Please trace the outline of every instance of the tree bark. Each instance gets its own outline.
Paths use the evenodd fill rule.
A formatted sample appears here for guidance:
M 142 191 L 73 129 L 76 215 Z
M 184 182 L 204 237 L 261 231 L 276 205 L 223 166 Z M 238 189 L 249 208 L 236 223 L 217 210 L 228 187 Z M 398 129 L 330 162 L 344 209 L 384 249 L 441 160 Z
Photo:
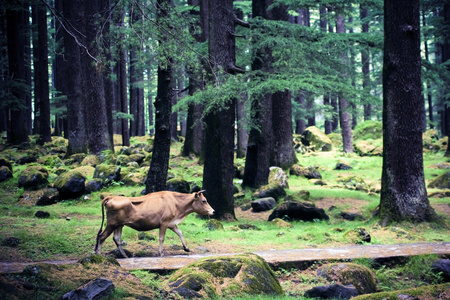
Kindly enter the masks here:
M 67 157 L 76 153 L 87 153 L 88 148 L 85 123 L 84 118 L 84 108 L 82 99 L 82 74 L 80 53 L 80 49 L 75 38 L 80 39 L 77 32 L 64 30 L 64 41 L 65 57 L 66 61 L 64 71 L 64 78 L 66 79 L 67 107 L 67 129 L 66 127 L 68 142 Z M 74 28 L 81 28 L 81 21 L 83 17 L 81 6 L 82 4 L 81 0 L 76 0 L 72 1 L 63 1 L 63 8 L 64 18 L 71 23 Z
M 363 81 L 362 86 L 365 93 L 368 94 L 370 93 L 370 54 L 368 48 L 363 48 L 361 51 L 362 70 L 363 76 Z M 360 17 L 362 21 L 362 33 L 369 33 L 369 22 L 366 18 L 368 17 L 368 9 L 361 4 L 360 9 Z M 371 120 L 372 114 L 372 108 L 370 103 L 364 103 L 364 121 Z
M 250 129 L 244 170 L 243 186 L 248 186 L 254 188 L 267 184 L 268 180 L 270 164 L 270 158 L 273 141 L 272 120 L 272 93 L 267 93 L 262 95 L 254 96 L 251 103 L 252 119 L 251 123 L 254 124 Z M 270 49 L 267 47 L 263 49 L 257 49 L 255 57 L 252 63 L 252 70 L 255 71 L 261 70 L 265 72 L 270 72 L 272 63 L 272 54 Z M 269 0 L 256 0 L 252 2 L 252 13 L 253 17 L 260 17 L 267 19 L 271 19 L 271 13 L 268 8 L 272 2 Z M 260 80 L 264 80 L 264 78 L 257 78 Z M 255 75 L 260 77 L 265 75 Z
M 34 6 L 35 11 L 33 17 L 36 18 L 37 28 L 37 37 L 36 44 L 33 48 L 33 53 L 35 56 L 34 62 L 35 62 L 34 68 L 35 72 L 34 80 L 35 84 L 35 100 L 39 105 L 39 132 L 40 136 L 38 142 L 42 145 L 46 142 L 51 142 L 50 110 L 49 87 L 48 56 L 47 20 L 47 9 L 43 4 L 39 3 Z
M 208 148 L 204 155 L 203 188 L 206 190 L 205 194 L 209 202 L 216 212 L 214 217 L 218 219 L 235 219 L 233 191 L 233 183 L 234 167 L 233 163 L 234 155 L 234 133 L 235 111 L 235 99 L 230 99 L 220 107 L 215 107 L 209 110 L 205 117 L 205 144 Z M 211 79 L 213 74 L 220 76 L 224 76 L 219 74 L 221 67 L 224 73 L 235 74 L 231 67 L 235 65 L 235 51 L 234 36 L 231 34 L 235 32 L 234 24 L 235 20 L 232 0 L 209 0 L 209 53 L 212 66 L 210 70 Z
M 14 5 L 17 5 L 16 1 L 10 0 L 8 1 L 9 8 L 6 12 L 7 32 L 8 64 L 9 62 L 9 79 L 13 81 L 10 90 L 10 94 L 15 104 L 8 107 L 9 113 L 7 139 L 8 142 L 14 145 L 19 145 L 29 141 L 28 133 L 27 102 L 27 88 L 22 87 L 27 81 L 27 72 L 24 51 L 27 41 L 27 32 L 29 28 L 28 13 L 22 9 L 14 9 Z
M 293 134 L 292 113 L 291 92 L 287 90 L 275 92 L 272 96 L 272 121 L 273 141 L 273 145 L 271 157 L 271 166 L 278 166 L 284 169 L 288 169 L 297 162 L 292 136 Z M 280 5 L 272 9 L 272 19 L 275 20 L 288 21 L 289 17 L 287 7 L 283 5 Z
M 171 137 L 171 114 L 172 102 L 174 95 L 174 79 L 172 65 L 173 61 L 172 57 L 166 56 L 164 66 L 158 66 L 157 93 L 154 105 L 155 107 L 155 137 L 152 158 L 146 181 L 146 193 L 149 193 L 164 190 L 166 189 L 166 184 L 169 164 Z M 158 0 L 157 21 L 160 26 L 165 23 L 169 13 L 168 8 L 170 4 L 170 0 Z M 168 42 L 163 37 L 160 43 Z
M 109 144 L 109 138 L 107 125 L 106 106 L 103 79 L 103 74 L 105 67 L 100 58 L 101 48 L 97 41 L 97 37 L 99 28 L 98 24 L 103 16 L 101 16 L 102 11 L 101 0 L 85 0 L 83 6 L 85 13 L 83 21 L 84 27 L 85 44 L 86 48 L 81 55 L 81 62 L 83 69 L 83 83 L 85 114 L 85 118 L 87 133 L 89 152 L 91 154 L 97 155 L 101 152 L 108 149 L 112 149 L 112 145 Z
M 342 134 L 343 146 L 343 151 L 346 153 L 353 153 L 352 132 L 350 106 L 346 98 L 341 94 L 339 96 L 339 117 Z M 339 34 L 345 34 L 344 18 L 342 15 L 338 15 L 336 22 L 336 32 Z M 347 64 L 347 53 L 343 53 L 341 57 L 344 68 Z M 343 71 L 342 77 L 345 79 L 349 77 L 346 71 Z
M 383 136 L 384 146 L 383 153 L 382 186 L 380 198 L 380 221 L 382 225 L 404 221 L 420 222 L 436 220 L 437 216 L 431 207 L 427 196 L 423 168 L 422 129 L 422 117 L 424 113 L 424 108 L 421 93 L 420 21 L 420 0 L 384 0 L 384 25 L 385 35 L 383 67 Z

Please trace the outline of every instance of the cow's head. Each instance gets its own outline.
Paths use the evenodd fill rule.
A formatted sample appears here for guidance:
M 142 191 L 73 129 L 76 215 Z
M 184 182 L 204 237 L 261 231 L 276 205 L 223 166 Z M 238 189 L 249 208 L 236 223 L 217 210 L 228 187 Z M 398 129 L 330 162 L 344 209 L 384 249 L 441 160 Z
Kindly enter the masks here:
M 203 194 L 204 190 L 201 191 L 197 192 L 196 192 L 194 197 L 194 201 L 192 206 L 195 212 L 202 215 L 212 215 L 214 214 L 214 210 L 209 204 L 207 200 L 204 196 Z

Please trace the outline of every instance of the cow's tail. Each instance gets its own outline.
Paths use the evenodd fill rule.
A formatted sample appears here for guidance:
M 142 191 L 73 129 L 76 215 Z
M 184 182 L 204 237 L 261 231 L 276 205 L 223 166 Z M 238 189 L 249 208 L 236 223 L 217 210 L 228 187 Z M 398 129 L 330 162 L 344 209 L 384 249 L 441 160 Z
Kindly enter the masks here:
M 98 232 L 97 237 L 102 233 L 104 221 L 105 214 L 104 210 L 105 212 L 105 206 L 108 200 L 109 200 L 108 197 L 107 197 L 102 200 L 102 220 L 100 228 Z

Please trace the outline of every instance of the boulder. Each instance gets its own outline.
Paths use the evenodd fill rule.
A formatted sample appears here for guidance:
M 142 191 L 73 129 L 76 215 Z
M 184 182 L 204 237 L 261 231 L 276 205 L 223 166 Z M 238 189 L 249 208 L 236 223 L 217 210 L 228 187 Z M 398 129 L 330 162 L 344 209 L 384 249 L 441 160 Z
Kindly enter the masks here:
M 1 165 L 0 168 L 0 182 L 6 181 L 7 180 L 13 177 L 13 175 L 11 169 L 4 165 Z
M 356 244 L 370 243 L 371 239 L 371 235 L 367 232 L 365 228 L 356 228 L 351 230 L 350 230 L 345 233 L 344 236 L 349 242 Z
M 85 191 L 85 182 L 86 178 L 79 171 L 75 170 L 71 170 L 65 173 L 64 173 L 56 178 L 53 184 L 55 188 L 59 191 L 61 200 L 66 199 L 72 199 L 77 198 L 82 195 Z
M 271 221 L 276 227 L 281 228 L 292 228 L 292 224 L 291 224 L 288 222 L 279 218 L 276 218 Z
M 10 161 L 4 158 L 0 158 L 0 168 L 1 166 L 5 166 L 12 172 L 13 170 L 12 165 Z
M 343 161 L 342 160 L 338 162 L 335 167 L 335 170 L 348 170 L 352 169 L 351 164 L 345 161 Z
M 274 183 L 260 187 L 253 195 L 256 198 L 262 198 L 271 197 L 277 200 L 281 198 L 286 196 L 286 191 L 281 185 Z
M 38 210 L 35 214 L 34 216 L 37 218 L 41 219 L 48 218 L 50 217 L 50 213 L 49 213 L 45 211 Z
M 146 178 L 146 174 L 135 172 L 137 173 L 133 173 L 123 172 L 125 173 L 121 174 L 121 180 L 125 185 L 126 186 L 141 186 L 143 185 Z
M 349 299 L 360 294 L 358 292 L 353 285 L 349 285 L 345 286 L 338 284 L 330 284 L 332 285 L 318 286 L 312 288 L 312 289 L 305 291 L 304 297 L 310 298 L 333 299 Z
M 274 296 L 283 295 L 283 290 L 274 273 L 265 260 L 254 254 L 249 253 L 230 256 L 220 256 L 207 258 L 200 260 L 177 271 L 169 278 L 169 286 L 171 290 L 185 296 L 192 296 L 202 298 L 217 298 L 218 296 L 230 298 L 246 295 L 270 295 Z
M 190 191 L 190 187 L 189 183 L 185 180 L 180 178 L 175 178 L 168 180 L 166 184 L 169 191 L 173 191 L 183 193 L 189 193 Z
M 302 142 L 303 144 L 312 148 L 317 151 L 331 151 L 332 149 L 332 143 L 329 137 L 326 135 L 316 127 L 314 126 L 309 126 L 311 127 L 306 128 L 302 135 Z
M 86 192 L 90 193 L 93 192 L 101 190 L 103 187 L 103 182 L 101 179 L 97 178 L 93 178 L 93 179 L 87 182 L 86 185 Z
M 104 184 L 109 184 L 113 181 L 117 182 L 121 180 L 121 176 L 120 172 L 121 170 L 120 166 L 110 165 L 97 165 L 95 168 L 94 174 L 93 178 L 98 178 L 102 180 Z
M 64 164 L 60 157 L 56 155 L 45 155 L 47 156 L 40 157 L 37 161 L 38 164 L 44 165 L 50 168 L 55 168 L 64 166 Z
M 18 183 L 19 187 L 23 187 L 25 189 L 36 190 L 48 184 L 48 177 L 49 175 L 47 169 L 41 166 L 35 165 L 29 165 L 20 173 Z
M 272 221 L 273 219 L 287 217 L 292 220 L 312 221 L 317 220 L 328 220 L 329 216 L 325 212 L 323 209 L 315 207 L 315 205 L 307 202 L 288 201 L 278 206 L 271 214 L 268 219 L 268 221 Z
M 42 206 L 51 205 L 57 203 L 59 200 L 59 193 L 57 189 L 55 188 L 45 188 L 40 191 L 41 193 L 42 194 L 38 196 L 38 199 L 36 203 L 37 206 Z
M 434 179 L 428 184 L 428 188 L 445 189 L 450 189 L 450 172 L 447 172 L 439 176 Z
M 383 129 L 382 122 L 378 121 L 374 121 L 370 120 L 371 121 L 365 121 L 357 124 L 355 127 L 353 131 L 353 138 L 355 141 L 360 140 L 370 140 L 370 139 L 374 140 L 381 139 L 383 135 Z
M 88 155 L 82 160 L 80 164 L 83 166 L 89 166 L 96 167 L 99 163 L 100 165 L 100 159 L 95 155 Z
M 268 184 L 277 184 L 283 187 L 284 188 L 289 188 L 287 177 L 287 175 L 283 170 L 282 168 L 278 167 L 270 167 L 269 170 Z
M 87 283 L 75 290 L 69 292 L 63 295 L 61 299 L 66 300 L 87 300 L 96 299 L 109 298 L 115 288 L 115 287 L 112 281 L 108 279 L 99 277 Z
M 327 264 L 319 268 L 317 272 L 318 276 L 322 277 L 326 279 L 331 282 L 340 284 L 345 285 L 352 285 L 355 287 L 359 294 L 367 294 L 377 292 L 376 278 L 374 273 L 368 268 L 364 266 L 352 263 L 330 263 L 332 264 Z
M 223 224 L 219 221 L 215 219 L 209 219 L 204 225 L 204 227 L 211 231 L 218 230 L 224 230 Z
M 320 173 L 316 168 L 311 166 L 309 167 L 303 167 L 297 164 L 296 164 L 291 167 L 290 172 L 291 175 L 300 176 L 304 177 L 308 179 L 321 179 L 322 177 Z
M 450 291 L 450 283 L 444 283 L 446 284 L 434 285 L 427 285 L 414 288 L 401 290 L 380 292 L 366 295 L 360 295 L 356 297 L 352 298 L 352 300 L 378 300 L 382 299 L 415 300 L 432 300 L 430 299 L 440 300 L 449 299 Z
M 441 272 L 444 279 L 448 282 L 450 282 L 450 259 L 440 259 L 433 263 L 432 268 L 436 273 L 440 273 Z
M 274 208 L 276 204 L 276 200 L 275 199 L 271 197 L 266 197 L 268 198 L 262 198 L 255 200 L 251 202 L 251 206 L 254 212 L 260 212 L 270 210 Z
M 354 148 L 356 153 L 361 156 L 382 156 L 383 150 L 383 146 L 382 141 L 383 140 L 380 139 L 376 140 L 360 140 L 354 141 L 353 146 Z

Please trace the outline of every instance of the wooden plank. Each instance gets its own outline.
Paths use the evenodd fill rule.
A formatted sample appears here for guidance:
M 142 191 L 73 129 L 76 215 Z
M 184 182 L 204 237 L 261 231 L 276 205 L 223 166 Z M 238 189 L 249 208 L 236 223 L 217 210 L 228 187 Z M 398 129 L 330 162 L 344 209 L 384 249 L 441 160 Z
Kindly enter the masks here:
M 292 262 L 338 259 L 375 258 L 402 256 L 410 256 L 424 254 L 450 254 L 450 243 L 438 243 L 436 244 L 420 243 L 414 244 L 376 245 L 351 246 L 336 248 L 317 248 L 284 250 L 280 250 L 253 252 L 265 259 L 268 263 L 273 264 Z M 151 257 L 120 259 L 118 261 L 123 268 L 130 270 L 136 269 L 149 270 L 172 270 L 181 268 L 202 258 L 225 255 L 230 256 L 235 254 L 227 253 L 229 254 L 199 254 L 179 256 Z
M 404 256 L 410 256 L 424 254 L 450 254 L 450 241 L 443 243 L 426 243 L 383 245 L 370 245 L 350 246 L 335 248 L 315 248 L 284 250 L 262 251 L 252 252 L 264 258 L 270 264 L 275 264 L 291 262 L 295 262 L 336 259 L 373 258 Z M 141 269 L 142 270 L 173 270 L 178 269 L 204 258 L 218 256 L 232 256 L 239 253 L 230 253 L 222 254 L 198 254 L 156 257 L 139 257 L 123 259 L 118 259 L 118 261 L 123 268 L 129 270 Z M 44 263 L 60 265 L 65 264 L 75 264 L 78 260 L 66 260 L 64 261 L 19 262 L 0 262 L 0 274 L 5 273 L 21 273 L 26 266 Z

